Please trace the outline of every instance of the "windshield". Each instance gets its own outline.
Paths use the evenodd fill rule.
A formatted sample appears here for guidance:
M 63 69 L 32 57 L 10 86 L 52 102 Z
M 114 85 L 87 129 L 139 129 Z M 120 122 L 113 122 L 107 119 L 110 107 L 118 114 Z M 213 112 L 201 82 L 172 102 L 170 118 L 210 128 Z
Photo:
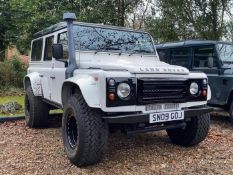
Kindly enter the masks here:
M 118 30 L 103 28 L 96 27 L 82 26 L 75 25 L 74 27 L 75 39 L 75 44 L 76 50 L 93 50 L 97 52 L 100 51 L 107 52 L 112 51 L 122 53 L 127 53 L 131 54 L 135 53 L 150 54 L 155 54 L 155 51 L 152 40 L 150 35 L 146 33 Z
M 217 48 L 219 53 L 220 59 L 224 62 L 233 62 L 233 45 L 231 44 L 226 44 L 222 43 L 224 44 L 220 43 L 222 44 L 217 44 L 218 47 Z

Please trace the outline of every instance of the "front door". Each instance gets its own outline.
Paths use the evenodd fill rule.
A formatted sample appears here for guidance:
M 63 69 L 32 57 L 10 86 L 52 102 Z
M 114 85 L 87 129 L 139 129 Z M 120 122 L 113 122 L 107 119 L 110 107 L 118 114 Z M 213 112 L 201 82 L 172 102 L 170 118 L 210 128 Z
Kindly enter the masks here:
M 62 91 L 62 87 L 64 80 L 65 82 L 66 77 L 65 75 L 68 64 L 68 41 L 67 32 L 65 31 L 66 32 L 59 33 L 57 37 L 57 43 L 59 43 L 63 45 L 63 61 L 58 61 L 54 59 L 53 61 L 51 77 L 52 81 L 52 101 L 58 104 L 62 104 L 62 96 L 61 98 Z
M 216 50 L 214 45 L 202 45 L 204 46 L 199 46 L 193 47 L 193 62 L 192 64 L 193 70 L 203 72 L 207 74 L 208 78 L 209 85 L 211 89 L 211 100 L 207 103 L 212 104 L 220 104 L 224 103 L 221 99 L 221 94 L 223 90 L 223 83 L 222 79 L 220 75 L 219 62 Z M 214 61 L 214 63 L 213 68 L 209 68 L 208 65 L 208 61 L 209 57 L 212 57 Z

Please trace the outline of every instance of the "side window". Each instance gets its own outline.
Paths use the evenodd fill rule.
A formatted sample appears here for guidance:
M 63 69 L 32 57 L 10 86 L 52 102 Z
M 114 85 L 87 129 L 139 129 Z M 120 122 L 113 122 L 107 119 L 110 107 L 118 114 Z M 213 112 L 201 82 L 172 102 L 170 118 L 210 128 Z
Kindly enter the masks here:
M 31 57 L 31 61 L 41 61 L 42 53 L 43 43 L 43 39 L 41 39 L 33 41 L 32 48 Z
M 193 66 L 196 68 L 208 68 L 208 60 L 209 58 L 213 58 L 214 62 L 214 67 L 217 67 L 217 61 L 214 49 L 214 46 L 203 46 L 199 47 L 195 47 L 194 50 L 194 59 Z
M 167 63 L 170 63 L 170 50 L 169 49 L 167 50 L 163 49 L 165 50 L 157 50 L 159 55 L 160 60 Z
M 171 62 L 169 62 L 173 65 L 177 65 L 185 67 L 189 67 L 191 53 L 190 55 L 190 49 L 188 48 L 182 48 L 180 49 L 175 49 L 171 51 Z
M 62 33 L 58 34 L 58 43 L 63 45 L 63 59 L 68 59 L 68 37 L 67 32 Z
M 44 59 L 45 61 L 49 61 L 52 60 L 52 46 L 54 42 L 54 36 L 52 36 L 47 38 L 46 37 L 45 44 L 45 48 Z

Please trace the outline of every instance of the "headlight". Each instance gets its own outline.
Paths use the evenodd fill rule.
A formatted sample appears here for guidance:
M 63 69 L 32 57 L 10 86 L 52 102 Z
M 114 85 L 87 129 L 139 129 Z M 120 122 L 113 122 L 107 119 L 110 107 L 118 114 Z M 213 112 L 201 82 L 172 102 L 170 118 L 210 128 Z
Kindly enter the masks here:
M 120 99 L 125 99 L 126 98 L 130 95 L 131 89 L 129 84 L 125 83 L 120 83 L 117 88 L 117 93 L 118 97 L 122 98 Z
M 196 82 L 192 82 L 190 86 L 190 94 L 193 95 L 197 95 L 199 91 L 199 87 L 197 83 Z

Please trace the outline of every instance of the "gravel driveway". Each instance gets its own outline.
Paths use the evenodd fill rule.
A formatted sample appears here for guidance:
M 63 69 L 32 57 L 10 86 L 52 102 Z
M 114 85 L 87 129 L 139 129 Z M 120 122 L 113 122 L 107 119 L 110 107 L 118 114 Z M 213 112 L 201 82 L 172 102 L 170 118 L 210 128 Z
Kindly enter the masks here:
M 164 131 L 137 135 L 133 136 L 125 136 L 119 133 L 110 135 L 108 150 L 106 157 L 103 162 L 96 165 L 80 169 L 70 164 L 66 157 L 62 144 L 60 122 L 56 120 L 52 121 L 49 129 L 36 130 L 25 127 L 24 121 L 11 122 L 0 124 L 0 174 L 88 174 L 175 174 L 233 174 L 233 128 L 226 117 L 215 116 L 212 122 L 211 129 L 208 138 L 198 146 L 189 148 L 184 148 L 172 145 L 169 140 Z

